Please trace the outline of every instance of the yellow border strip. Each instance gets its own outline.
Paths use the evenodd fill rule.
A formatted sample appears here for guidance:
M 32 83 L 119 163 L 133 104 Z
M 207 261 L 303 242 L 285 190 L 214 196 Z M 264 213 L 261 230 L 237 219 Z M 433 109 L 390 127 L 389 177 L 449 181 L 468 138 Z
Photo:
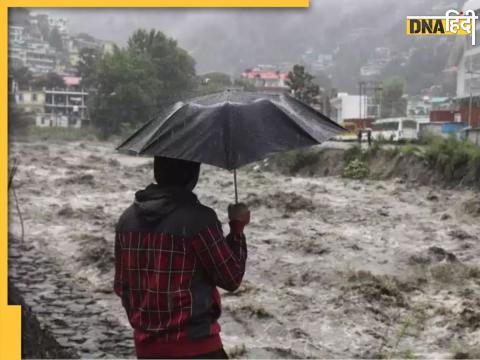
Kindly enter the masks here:
M 196 8 L 205 7 L 238 8 L 242 7 L 257 8 L 308 8 L 311 0 L 183 0 L 138 0 L 134 2 L 130 0 L 104 0 L 100 5 L 98 0 L 80 0 L 76 2 L 69 0 L 6 0 L 0 6 L 0 19 L 2 23 L 0 33 L 1 40 L 0 44 L 2 53 L 0 57 L 1 71 L 1 82 L 3 90 L 0 103 L 0 108 L 3 114 L 0 131 L 0 154 L 3 165 L 0 170 L 0 198 L 3 202 L 0 209 L 0 230 L 2 231 L 0 251 L 0 359 L 13 360 L 21 358 L 21 306 L 8 306 L 7 282 L 8 270 L 8 192 L 7 186 L 8 176 L 8 53 L 7 45 L 8 41 L 8 7 L 34 7 L 38 8 L 47 7 L 153 7 L 184 8 L 191 7 Z
M 3 91 L 0 102 L 0 108 L 3 114 L 0 131 L 0 151 L 1 161 L 3 165 L 0 169 L 0 198 L 2 201 L 0 211 L 0 230 L 2 231 L 0 251 L 0 359 L 17 359 L 21 357 L 21 310 L 20 306 L 8 306 L 8 287 L 7 283 L 8 263 L 8 186 L 8 121 L 8 52 L 7 48 L 8 38 L 8 8 L 4 4 L 0 9 L 0 18 L 2 22 L 0 33 L 2 53 L 0 61 L 1 67 L 1 82 Z
M 137 4 L 129 0 L 116 0 L 104 1 L 100 5 L 98 0 L 80 0 L 76 2 L 71 1 L 53 0 L 9 0 L 7 2 L 9 7 L 173 7 L 177 8 L 194 7 L 211 7 L 234 8 L 242 7 L 255 8 L 278 8 L 282 7 L 291 8 L 308 8 L 310 0 L 219 0 L 139 0 Z

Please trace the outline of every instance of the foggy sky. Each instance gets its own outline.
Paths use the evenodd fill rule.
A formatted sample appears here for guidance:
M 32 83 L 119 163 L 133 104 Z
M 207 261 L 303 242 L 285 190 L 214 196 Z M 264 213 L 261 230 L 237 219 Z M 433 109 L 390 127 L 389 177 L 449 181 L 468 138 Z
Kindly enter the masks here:
M 71 33 L 88 33 L 100 39 L 113 41 L 123 46 L 133 31 L 139 28 L 155 28 L 178 40 L 180 46 L 188 50 L 196 60 L 198 73 L 218 70 L 232 73 L 240 68 L 252 67 L 260 62 L 296 61 L 307 48 L 311 47 L 327 53 L 333 51 L 335 34 L 332 29 L 349 29 L 370 23 L 377 27 L 388 31 L 393 25 L 403 21 L 406 15 L 422 15 L 414 13 L 425 9 L 429 10 L 440 1 L 430 0 L 405 0 L 401 2 L 394 0 L 312 0 L 311 9 L 140 9 L 100 9 L 94 8 L 30 9 L 34 12 L 63 16 L 68 19 Z

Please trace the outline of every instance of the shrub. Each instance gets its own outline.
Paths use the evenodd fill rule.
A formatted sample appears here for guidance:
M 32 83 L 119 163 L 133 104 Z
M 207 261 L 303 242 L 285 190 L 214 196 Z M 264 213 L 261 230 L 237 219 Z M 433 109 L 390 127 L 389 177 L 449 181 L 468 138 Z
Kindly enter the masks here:
M 310 167 L 315 165 L 318 160 L 318 152 L 312 150 L 308 150 L 302 149 L 298 150 L 290 151 L 284 154 L 279 155 L 275 157 L 275 162 L 281 164 L 287 170 L 289 174 L 294 175 L 304 168 Z
M 344 168 L 343 173 L 343 177 L 353 179 L 364 179 L 369 176 L 370 171 L 367 163 L 358 159 L 355 159 L 348 163 L 348 165 Z
M 476 150 L 478 151 L 473 151 L 469 158 L 468 165 L 469 172 L 473 179 L 480 181 L 480 149 Z
M 480 180 L 480 148 L 470 143 L 462 141 L 452 137 L 447 139 L 435 137 L 437 138 L 431 138 L 426 146 L 425 157 L 432 168 L 442 173 L 447 181 L 457 180 L 460 177 L 468 176 L 470 180 L 478 183 Z
M 361 160 L 363 157 L 363 153 L 361 147 L 357 145 L 352 147 L 351 147 L 344 151 L 343 158 L 344 163 L 348 165 L 350 163 L 354 160 Z
M 398 156 L 400 153 L 401 152 L 400 147 L 396 146 L 390 148 L 388 148 L 384 150 L 388 158 L 392 159 Z
M 411 144 L 407 144 L 399 148 L 402 153 L 407 155 L 414 154 L 419 154 L 421 151 L 419 147 L 415 145 Z
M 374 142 L 373 145 L 368 148 L 363 154 L 363 158 L 368 158 L 376 156 L 381 150 L 381 147 L 379 143 L 378 142 Z

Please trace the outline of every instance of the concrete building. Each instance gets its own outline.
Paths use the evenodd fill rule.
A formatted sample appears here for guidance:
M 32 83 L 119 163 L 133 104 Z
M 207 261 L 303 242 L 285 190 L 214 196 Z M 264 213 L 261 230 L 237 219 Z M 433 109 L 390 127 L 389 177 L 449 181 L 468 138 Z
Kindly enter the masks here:
M 477 98 L 480 96 L 480 45 L 472 46 L 470 36 L 462 37 L 459 41 L 463 41 L 463 54 L 458 65 L 457 78 L 457 99 L 464 103 L 467 102 L 470 96 Z M 478 16 L 480 9 L 480 0 L 469 0 L 463 5 L 462 10 L 475 10 Z M 472 120 L 471 127 L 480 127 L 480 118 L 476 115 L 479 113 L 475 111 L 475 117 L 472 116 Z M 480 28 L 477 21 L 477 42 L 480 34 Z M 462 118 L 462 121 L 468 122 L 468 117 L 466 118 Z
M 102 52 L 105 54 L 113 54 L 114 52 L 115 46 L 116 46 L 114 42 L 109 41 L 105 41 L 102 47 Z
M 35 118 L 35 125 L 38 127 L 53 127 L 76 128 L 81 128 L 82 122 L 77 119 L 72 119 L 67 116 L 58 114 L 37 114 Z
M 56 17 L 48 16 L 48 23 L 51 29 L 56 27 L 60 33 L 61 34 L 67 34 L 68 32 L 68 22 L 66 18 L 60 17 Z
M 9 65 L 15 67 L 22 67 L 24 66 L 34 73 L 46 73 L 55 71 L 56 65 L 56 55 L 54 50 L 50 48 L 49 44 L 45 42 L 31 39 L 18 41 L 13 39 L 18 39 L 22 37 L 17 33 L 16 35 L 12 35 L 8 51 Z
M 429 97 L 423 96 L 416 96 L 408 99 L 407 106 L 407 115 L 410 117 L 428 117 L 432 107 Z
M 44 90 L 34 90 L 30 89 L 26 90 L 19 90 L 17 89 L 13 95 L 15 99 L 16 104 L 26 112 L 40 113 L 44 113 L 45 99 L 45 94 Z
M 378 65 L 374 63 L 368 63 L 368 64 L 361 67 L 360 72 L 361 77 L 366 78 L 373 78 L 378 77 L 381 73 L 382 68 Z
M 312 64 L 312 69 L 315 71 L 325 71 L 332 67 L 334 65 L 333 56 L 332 54 L 319 54 L 316 61 Z
M 45 90 L 45 113 L 68 116 L 70 118 L 74 119 L 85 120 L 87 116 L 86 107 L 86 101 L 88 94 L 85 90 L 72 90 L 66 89 Z
M 25 41 L 24 36 L 24 28 L 23 26 L 19 26 L 9 25 L 8 28 L 8 37 L 9 43 L 11 42 L 22 43 Z
M 331 100 L 331 104 L 333 109 L 332 118 L 334 120 L 340 124 L 342 124 L 348 119 L 359 119 L 367 117 L 371 117 L 369 115 L 365 116 L 364 110 L 367 106 L 367 96 L 354 95 L 350 95 L 347 93 L 338 93 L 337 97 Z
M 77 46 L 75 41 L 71 38 L 66 41 L 67 51 L 68 49 L 68 55 L 69 65 L 73 66 L 73 67 L 77 65 L 79 61 L 79 50 Z
M 40 127 L 66 127 L 79 128 L 85 125 L 88 121 L 88 115 L 86 103 L 88 93 L 82 89 L 67 88 L 63 89 L 44 90 L 45 101 L 44 104 L 44 111 L 36 115 L 36 125 Z
M 34 73 L 46 73 L 55 71 L 56 67 L 56 55 L 54 50 L 50 48 L 49 44 L 44 42 L 29 42 L 27 47 L 26 56 L 26 61 L 25 65 Z
M 81 88 L 81 78 L 75 77 L 64 77 L 65 89 L 59 89 L 23 90 L 13 89 L 11 95 L 18 106 L 26 111 L 35 115 L 36 122 L 36 126 L 43 127 L 68 127 L 79 128 L 85 125 L 89 120 L 87 108 L 87 102 L 88 92 Z M 11 88 L 16 88 L 12 84 Z

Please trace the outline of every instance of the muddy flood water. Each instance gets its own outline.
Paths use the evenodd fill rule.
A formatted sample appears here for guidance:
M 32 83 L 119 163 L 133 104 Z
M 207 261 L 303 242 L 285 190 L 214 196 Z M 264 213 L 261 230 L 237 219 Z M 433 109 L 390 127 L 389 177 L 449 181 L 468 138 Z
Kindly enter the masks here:
M 288 177 L 251 167 L 238 171 L 240 200 L 250 205 L 253 220 L 246 230 L 249 254 L 245 279 L 239 290 L 232 294 L 222 292 L 223 314 L 220 320 L 225 348 L 233 358 L 320 358 L 425 357 L 429 358 L 480 357 L 480 194 L 467 190 L 450 190 L 421 187 L 396 179 L 388 181 L 356 181 L 333 177 L 314 178 Z M 44 325 L 50 329 L 63 347 L 74 349 L 81 357 L 134 357 L 132 334 L 119 300 L 112 292 L 114 226 L 120 214 L 133 200 L 134 192 L 153 181 L 152 160 L 117 154 L 111 144 L 88 142 L 48 144 L 15 142 L 10 145 L 10 158 L 18 158 L 19 166 L 14 183 L 25 226 L 25 234 L 22 244 L 20 223 L 14 200 L 10 195 L 10 275 Z M 226 208 L 233 199 L 232 173 L 204 165 L 196 192 L 203 203 L 215 209 L 221 221 L 226 225 Z

